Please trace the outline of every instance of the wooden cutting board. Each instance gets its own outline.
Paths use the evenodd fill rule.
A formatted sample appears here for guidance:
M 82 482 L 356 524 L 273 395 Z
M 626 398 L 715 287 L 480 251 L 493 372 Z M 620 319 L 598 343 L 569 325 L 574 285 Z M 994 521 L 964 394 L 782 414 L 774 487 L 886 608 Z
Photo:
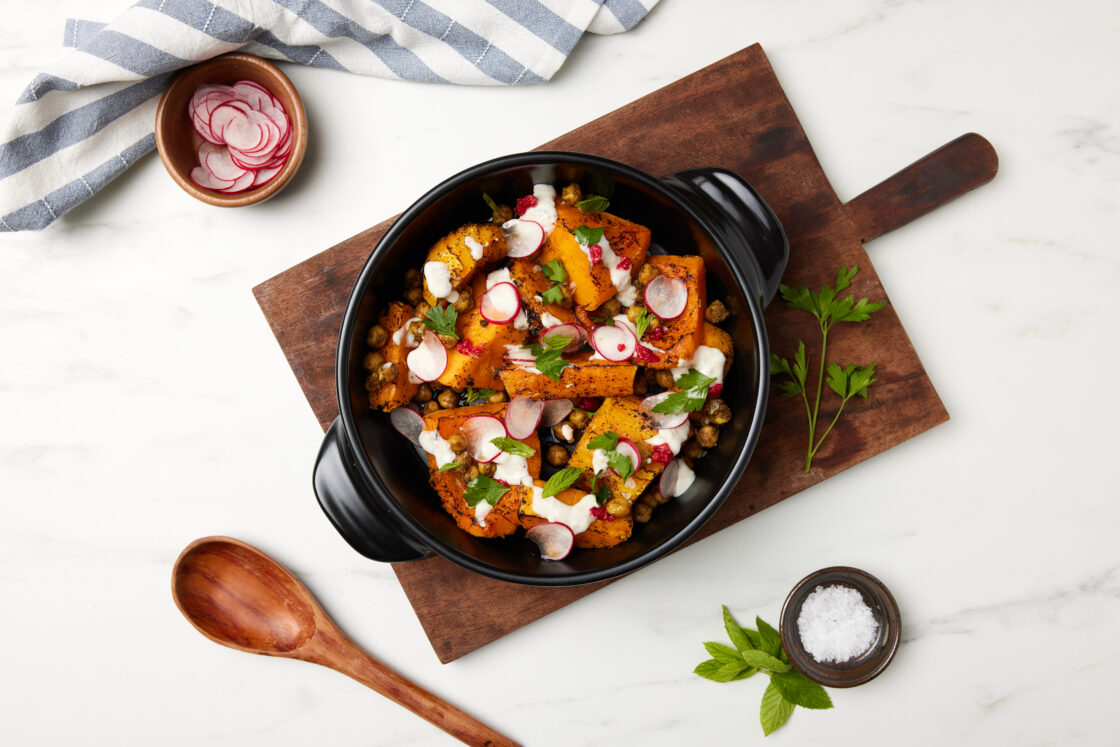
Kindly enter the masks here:
M 900 226 L 995 177 L 998 161 L 990 144 L 977 134 L 964 135 L 846 204 L 841 202 L 832 189 L 760 45 L 754 45 L 544 145 L 540 149 L 581 151 L 616 159 L 658 176 L 690 167 L 718 166 L 734 170 L 754 185 L 784 223 L 792 251 L 784 282 L 817 287 L 832 282 L 841 264 L 860 266 L 851 291 L 874 300 L 889 300 L 861 244 Z M 949 419 L 890 303 L 865 323 L 839 326 L 830 337 L 829 360 L 878 364 L 868 400 L 852 401 L 807 474 L 803 469 L 808 435 L 803 403 L 772 395 L 761 440 L 742 480 L 713 519 L 690 541 L 700 540 L 837 473 Z M 389 219 L 303 262 L 254 288 L 254 293 L 320 424 L 326 428 L 337 415 L 333 371 L 338 334 L 347 297 L 365 260 L 394 219 Z M 449 662 L 598 589 L 607 583 L 565 588 L 535 588 L 494 581 L 462 569 L 439 557 L 394 565 L 395 572 L 441 662 Z M 773 351 L 788 358 L 802 338 L 816 351 L 819 339 L 815 321 L 807 313 L 786 309 L 779 299 L 765 313 Z M 826 396 L 821 418 L 831 418 L 837 401 Z

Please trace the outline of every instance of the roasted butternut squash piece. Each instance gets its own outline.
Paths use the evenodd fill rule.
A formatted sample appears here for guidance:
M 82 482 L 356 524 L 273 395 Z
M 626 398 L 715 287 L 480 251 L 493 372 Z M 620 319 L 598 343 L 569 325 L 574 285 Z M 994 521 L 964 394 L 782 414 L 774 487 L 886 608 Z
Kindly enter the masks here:
M 724 355 L 726 359 L 724 370 L 725 374 L 729 371 L 733 357 L 734 347 L 731 336 L 725 331 L 708 322 L 705 322 L 704 331 L 703 345 L 720 350 Z
M 509 365 L 500 372 L 501 380 L 510 398 L 523 395 L 539 399 L 559 397 L 593 397 L 632 394 L 637 367 L 627 362 L 615 362 L 591 359 L 592 352 L 584 351 L 568 357 L 570 363 L 561 372 L 561 377 L 558 381 L 535 371 Z
M 465 225 L 440 239 L 429 251 L 425 262 L 442 262 L 448 267 L 452 289 L 458 290 L 471 282 L 477 269 L 491 266 L 506 256 L 506 241 L 499 226 L 491 223 Z M 429 290 L 426 278 L 424 284 L 424 300 L 431 305 L 435 305 L 438 298 Z
M 648 228 L 607 213 L 586 213 L 573 206 L 557 204 L 558 220 L 544 247 L 541 257 L 542 264 L 558 258 L 564 266 L 573 286 L 574 302 L 590 310 L 596 309 L 617 293 L 609 270 L 600 263 L 593 265 L 575 237 L 574 232 L 581 224 L 591 228 L 603 228 L 605 238 L 616 255 L 629 259 L 631 277 L 635 277 L 646 258 L 651 236 Z
M 539 263 L 534 259 L 517 259 L 510 262 L 509 269 L 511 278 L 518 289 L 524 307 L 530 311 L 530 336 L 534 338 L 542 331 L 550 325 L 540 321 L 546 313 L 564 323 L 577 323 L 576 316 L 571 309 L 557 304 L 545 304 L 542 296 L 553 284 L 542 271 Z M 540 322 L 534 330 L 534 318 Z
M 493 506 L 479 519 L 476 507 L 468 506 L 463 496 L 466 487 L 461 477 L 454 471 L 442 472 L 435 472 L 431 475 L 430 482 L 440 497 L 442 505 L 460 528 L 475 536 L 487 538 L 502 537 L 512 534 L 522 525 L 518 512 L 526 494 L 532 495 L 532 491 L 524 486 L 514 486 L 499 499 L 497 505 Z
M 585 531 L 575 534 L 574 547 L 583 548 L 596 548 L 616 545 L 628 539 L 632 535 L 633 519 L 628 516 L 593 520 Z M 522 526 L 527 529 L 537 524 L 549 521 L 538 516 L 533 511 L 534 491 L 526 490 L 522 495 L 522 502 L 519 508 L 519 515 Z M 569 506 L 575 506 L 588 494 L 582 490 L 570 488 L 560 492 L 553 497 Z M 543 489 L 545 482 L 538 482 L 536 486 Z
M 484 414 L 504 419 L 507 402 L 496 404 L 481 404 L 436 411 L 424 416 L 426 430 L 438 429 L 440 436 L 447 439 L 460 431 L 464 422 L 475 415 Z M 542 463 L 539 438 L 535 432 L 522 442 L 535 450 L 535 454 L 527 459 L 527 468 L 533 478 L 539 477 Z M 428 455 L 430 469 L 436 470 L 434 457 Z
M 448 350 L 448 361 L 444 373 L 437 379 L 441 384 L 457 389 L 464 389 L 468 387 L 500 389 L 502 385 L 496 371 L 502 368 L 506 345 L 519 345 L 525 340 L 526 331 L 517 329 L 514 323 L 498 324 L 487 322 L 479 312 L 479 300 L 485 291 L 486 276 L 479 274 L 472 283 L 475 304 L 466 312 L 459 315 L 456 325 L 461 344 Z
M 634 442 L 642 457 L 640 465 L 633 475 L 624 482 L 611 470 L 604 470 L 597 478 L 597 484 L 606 484 L 613 495 L 634 502 L 664 467 L 661 463 L 651 461 L 652 448 L 645 440 L 657 436 L 657 431 L 646 423 L 638 408 L 641 398 L 637 396 L 607 397 L 591 419 L 567 466 L 584 469 L 584 475 L 580 483 L 585 488 L 590 489 L 590 478 L 594 474 L 593 451 L 588 445 L 597 437 L 611 431 Z
M 409 350 L 401 344 L 393 342 L 392 335 L 413 317 L 414 308 L 401 302 L 392 302 L 379 320 L 379 324 L 389 333 L 389 341 L 378 351 L 384 356 L 385 362 L 397 365 L 397 375 L 395 381 L 382 385 L 369 393 L 369 400 L 371 408 L 389 411 L 406 404 L 415 396 L 419 385 L 409 381 L 409 373 L 405 360 Z
M 687 360 L 692 357 L 697 347 L 703 343 L 705 337 L 706 279 L 704 261 L 698 256 L 655 255 L 649 258 L 649 263 L 657 268 L 663 276 L 681 279 L 688 289 L 688 298 L 684 312 L 676 319 L 661 323 L 661 339 L 655 339 L 648 332 L 643 339 L 643 343 L 653 347 L 661 360 L 645 363 L 649 368 L 669 368 L 678 366 L 682 360 Z

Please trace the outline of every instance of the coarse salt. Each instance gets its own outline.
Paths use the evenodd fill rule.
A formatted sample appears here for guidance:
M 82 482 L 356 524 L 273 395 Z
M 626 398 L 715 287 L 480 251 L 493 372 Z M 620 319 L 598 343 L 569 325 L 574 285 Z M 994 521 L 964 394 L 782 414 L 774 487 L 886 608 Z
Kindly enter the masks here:
M 798 616 L 797 625 L 802 646 L 819 663 L 848 661 L 868 650 L 875 641 L 879 628 L 879 624 L 858 590 L 846 586 L 833 585 L 825 587 L 819 586 L 804 600 Z

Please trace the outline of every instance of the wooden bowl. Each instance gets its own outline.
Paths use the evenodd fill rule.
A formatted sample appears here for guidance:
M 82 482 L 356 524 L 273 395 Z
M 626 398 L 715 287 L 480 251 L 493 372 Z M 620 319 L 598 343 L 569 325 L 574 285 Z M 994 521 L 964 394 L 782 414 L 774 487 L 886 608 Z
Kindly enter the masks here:
M 173 179 L 186 192 L 202 202 L 221 207 L 239 207 L 264 201 L 278 192 L 288 183 L 301 164 L 306 150 L 308 134 L 306 115 L 299 95 L 290 81 L 277 67 L 258 57 L 232 52 L 185 69 L 176 76 L 165 90 L 158 105 L 155 118 L 156 143 L 162 162 Z M 290 120 L 294 139 L 288 160 L 277 174 L 265 184 L 238 193 L 225 193 L 203 188 L 190 179 L 190 170 L 199 165 L 198 150 L 203 140 L 194 127 L 188 109 L 189 102 L 196 89 L 203 84 L 231 84 L 240 80 L 250 80 L 264 87 L 281 102 Z
M 901 623 L 899 608 L 892 594 L 877 578 L 859 569 L 848 567 L 829 567 L 808 575 L 795 586 L 784 603 L 780 620 L 780 633 L 783 645 L 792 665 L 808 678 L 824 686 L 839 688 L 860 685 L 879 675 L 891 662 L 900 643 Z M 834 585 L 853 588 L 860 593 L 879 625 L 877 637 L 868 650 L 845 662 L 818 662 L 803 648 L 798 628 L 798 618 L 805 599 L 818 587 L 828 587 Z

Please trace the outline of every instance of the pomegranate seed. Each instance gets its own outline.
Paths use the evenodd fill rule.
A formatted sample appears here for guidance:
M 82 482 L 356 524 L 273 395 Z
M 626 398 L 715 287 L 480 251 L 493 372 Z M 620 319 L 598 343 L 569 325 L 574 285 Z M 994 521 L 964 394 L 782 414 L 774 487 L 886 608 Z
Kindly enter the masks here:
M 625 344 L 618 344 L 617 348 L 619 352 L 621 352 L 625 350 Z
M 589 252 L 592 264 L 599 264 L 602 259 L 602 249 L 600 245 L 594 244 L 589 247 Z
M 612 521 L 616 518 L 603 508 L 604 507 L 597 506 L 590 508 L 590 513 L 597 519 L 607 521 Z
M 532 195 L 528 195 L 518 199 L 516 202 L 515 211 L 519 217 L 523 215 L 529 208 L 534 207 L 538 204 L 538 200 L 536 196 Z
M 630 270 L 632 265 L 631 260 L 627 257 L 623 257 L 618 260 L 617 267 L 620 270 Z
M 456 350 L 462 354 L 477 358 L 483 351 L 482 345 L 473 345 L 469 340 L 463 339 L 456 346 Z
M 590 397 L 582 397 L 576 403 L 576 407 L 587 412 L 592 412 L 597 410 L 602 402 L 599 399 Z
M 714 398 L 719 397 L 722 392 L 723 388 L 723 384 L 718 382 L 709 387 L 708 393 L 709 397 Z
M 651 457 L 651 461 L 667 465 L 672 461 L 674 455 L 668 444 L 658 444 L 654 449 Z
M 640 361 L 649 362 L 657 362 L 661 360 L 660 356 L 655 353 L 649 348 L 640 344 L 636 348 L 634 357 Z
M 662 339 L 664 335 L 664 331 L 662 327 L 658 326 L 648 330 L 647 334 L 649 339 L 653 341 L 658 341 Z

